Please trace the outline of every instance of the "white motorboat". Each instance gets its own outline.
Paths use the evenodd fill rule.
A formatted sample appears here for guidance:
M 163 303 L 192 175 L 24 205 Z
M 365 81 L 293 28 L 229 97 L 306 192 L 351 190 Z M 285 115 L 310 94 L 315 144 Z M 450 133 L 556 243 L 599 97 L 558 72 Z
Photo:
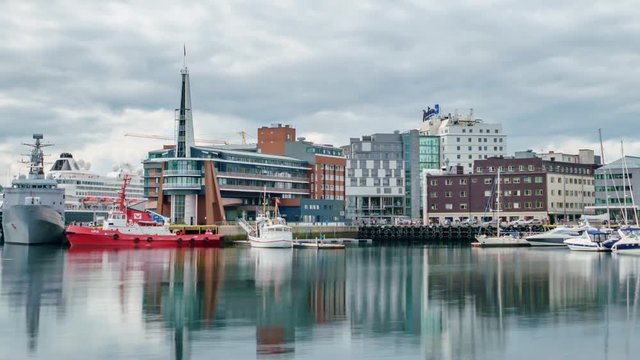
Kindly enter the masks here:
M 270 212 L 266 210 L 267 203 L 266 190 L 265 191 L 263 201 L 263 211 L 257 218 L 254 226 L 250 224 L 244 219 L 239 219 L 238 224 L 246 231 L 249 243 L 252 247 L 263 248 L 293 248 L 293 239 L 291 227 L 286 225 L 286 220 L 278 215 L 278 199 L 275 199 L 275 209 L 273 218 L 270 216 Z
M 546 232 L 528 236 L 526 239 L 532 246 L 566 246 L 564 240 L 575 237 L 580 236 L 580 232 L 585 228 L 576 228 L 560 226 Z
M 636 227 L 626 227 L 618 230 L 618 233 L 620 237 L 619 241 L 612 245 L 611 250 L 618 253 L 636 253 L 640 254 L 640 228 Z
M 315 241 L 296 241 L 293 246 L 296 248 L 301 248 L 322 249 L 345 249 L 345 245 L 337 243 L 330 243 L 324 242 L 324 237 L 321 237 L 321 239 L 316 238 Z
M 293 245 L 292 229 L 286 223 L 282 217 L 269 218 L 268 214 L 264 217 L 259 217 L 256 223 L 255 232 L 248 233 L 248 237 L 251 247 L 267 248 L 291 248 Z
M 526 247 L 532 245 L 524 239 L 520 237 L 516 232 L 502 232 L 498 236 L 494 236 L 480 235 L 476 236 L 476 242 L 472 243 L 472 246 L 477 247 Z
M 577 251 L 590 251 L 594 252 L 603 251 L 611 251 L 611 249 L 620 238 L 616 236 L 616 234 L 610 231 L 606 231 L 597 229 L 587 229 L 582 231 L 579 236 L 567 239 L 563 242 L 572 250 Z

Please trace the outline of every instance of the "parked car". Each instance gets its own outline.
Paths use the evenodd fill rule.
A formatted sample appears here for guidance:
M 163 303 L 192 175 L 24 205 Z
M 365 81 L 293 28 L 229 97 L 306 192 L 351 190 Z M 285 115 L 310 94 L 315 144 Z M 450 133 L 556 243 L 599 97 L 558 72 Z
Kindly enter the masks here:
M 541 225 L 543 224 L 542 220 L 534 218 L 529 220 L 528 220 L 524 223 L 527 225 Z
M 466 218 L 468 219 L 464 219 L 461 223 L 463 225 L 475 225 L 479 222 L 474 218 Z

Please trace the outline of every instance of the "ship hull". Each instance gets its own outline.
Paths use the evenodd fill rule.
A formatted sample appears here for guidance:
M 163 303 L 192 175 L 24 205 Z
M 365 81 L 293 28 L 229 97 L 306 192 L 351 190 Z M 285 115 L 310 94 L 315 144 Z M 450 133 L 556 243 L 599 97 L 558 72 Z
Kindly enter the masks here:
M 15 244 L 33 245 L 46 244 L 62 244 L 64 240 L 64 217 L 54 209 L 48 206 L 32 205 L 14 205 L 4 209 L 2 220 L 4 243 Z
M 159 235 L 143 234 L 133 234 L 123 233 L 117 230 L 105 230 L 98 228 L 71 225 L 67 227 L 66 234 L 68 240 L 72 247 L 80 247 L 84 246 L 93 247 L 126 248 L 168 248 L 191 247 L 218 247 L 222 246 L 222 236 L 215 234 L 184 234 L 180 235 L 176 234 Z

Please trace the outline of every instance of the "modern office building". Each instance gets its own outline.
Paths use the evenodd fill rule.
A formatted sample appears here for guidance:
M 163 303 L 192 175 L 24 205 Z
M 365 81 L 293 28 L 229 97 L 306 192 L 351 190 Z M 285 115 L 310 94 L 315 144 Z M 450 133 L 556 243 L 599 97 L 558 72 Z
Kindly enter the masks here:
M 405 180 L 403 136 L 398 130 L 393 133 L 381 133 L 349 139 L 351 144 L 343 147 L 347 161 L 346 204 L 347 217 L 353 221 L 364 223 L 392 223 L 401 218 L 406 218 L 404 201 L 405 197 Z
M 264 154 L 248 150 L 236 150 L 223 146 L 212 147 L 196 146 L 194 142 L 189 80 L 189 74 L 186 67 L 181 71 L 182 85 L 180 109 L 176 110 L 176 143 L 150 152 L 148 158 L 143 162 L 145 173 L 145 196 L 150 200 L 150 207 L 170 218 L 173 223 L 198 224 L 213 224 L 218 221 L 233 220 L 239 217 L 255 218 L 263 202 L 264 193 L 270 199 L 279 197 L 283 201 L 310 197 L 310 167 L 306 161 L 285 156 Z
M 435 116 L 423 121 L 419 131 L 423 135 L 440 136 L 440 163 L 442 167 L 449 168 L 462 166 L 464 173 L 473 173 L 473 161 L 499 156 L 505 156 L 507 152 L 507 136 L 504 134 L 500 123 L 486 123 L 480 119 L 476 119 L 471 111 L 469 116 L 463 117 L 457 114 L 453 115 Z
M 345 218 L 345 176 L 346 160 L 343 150 L 327 144 L 316 144 L 307 140 L 303 137 L 296 138 L 296 129 L 289 125 L 275 124 L 270 127 L 262 127 L 258 129 L 258 147 L 262 153 L 271 154 L 282 154 L 289 157 L 305 161 L 309 167 L 309 199 L 302 202 L 298 199 L 287 200 L 283 204 L 283 209 L 294 218 L 299 218 L 305 222 L 343 222 Z M 312 215 L 312 210 L 316 210 L 315 215 Z
M 553 223 L 577 220 L 584 212 L 585 207 L 595 203 L 594 174 L 597 165 L 547 161 L 540 158 L 506 158 L 502 157 L 475 161 L 474 174 L 465 174 L 461 171 L 455 174 L 447 173 L 439 175 L 428 174 L 426 178 L 426 195 L 427 211 L 424 221 L 442 223 L 446 221 L 464 220 L 468 218 L 480 221 L 493 219 L 497 208 L 496 200 L 497 188 L 496 184 L 498 170 L 500 170 L 500 198 L 501 220 L 506 221 L 521 219 L 525 220 L 534 218 Z
M 440 139 L 438 136 L 424 135 L 420 134 L 419 130 L 411 130 L 402 134 L 403 146 L 403 153 L 405 176 L 405 195 L 404 204 L 405 208 L 404 213 L 409 218 L 417 220 L 422 219 L 422 190 L 424 186 L 424 179 L 427 170 L 436 170 L 440 169 Z
M 640 189 L 640 157 L 630 156 L 626 156 L 601 167 L 595 171 L 595 189 L 596 197 L 594 206 L 588 208 L 588 213 L 605 214 L 609 212 L 611 219 L 624 224 L 626 218 L 627 223 L 635 224 L 638 211 L 638 205 L 640 201 L 640 195 L 637 190 Z

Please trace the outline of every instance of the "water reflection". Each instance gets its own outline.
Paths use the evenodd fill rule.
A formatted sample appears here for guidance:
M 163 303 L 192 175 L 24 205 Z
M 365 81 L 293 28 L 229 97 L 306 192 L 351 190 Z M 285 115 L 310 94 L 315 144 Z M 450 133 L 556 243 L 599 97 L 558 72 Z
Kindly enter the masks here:
M 528 358 L 550 357 L 635 358 L 640 346 L 634 339 L 640 294 L 640 257 L 576 253 L 560 250 L 379 247 L 349 249 L 345 251 L 251 249 L 210 249 L 83 251 L 6 245 L 2 250 L 0 306 L 0 348 L 7 349 L 12 358 L 66 358 L 92 350 L 96 358 L 164 358 L 185 359 L 217 356 L 239 358 L 271 357 L 324 358 L 348 354 L 353 357 L 449 359 Z M 24 323 L 23 329 L 11 324 Z
M 59 248 L 46 246 L 33 247 L 11 244 L 6 244 L 2 249 L 2 264 L 1 287 L 0 295 L 4 304 L 8 305 L 9 309 L 16 314 L 23 314 L 26 328 L 27 350 L 31 353 L 37 349 L 40 324 L 41 307 L 54 307 L 59 313 L 64 313 L 64 305 L 62 287 L 62 275 L 64 263 L 63 257 L 64 253 L 60 252 Z

